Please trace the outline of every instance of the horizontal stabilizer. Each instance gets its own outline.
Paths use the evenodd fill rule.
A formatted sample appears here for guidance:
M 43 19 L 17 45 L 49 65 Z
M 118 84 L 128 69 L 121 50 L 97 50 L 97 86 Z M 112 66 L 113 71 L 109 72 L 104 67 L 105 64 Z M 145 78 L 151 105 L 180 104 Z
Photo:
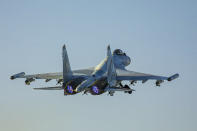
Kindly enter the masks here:
M 19 78 L 25 76 L 25 72 L 21 72 L 21 73 L 16 74 L 10 77 L 11 80 L 13 80 L 17 78 Z
M 63 89 L 62 86 L 58 86 L 54 87 L 49 87 L 37 88 L 32 88 L 35 90 L 62 90 Z
M 171 81 L 179 77 L 179 74 L 176 74 L 172 76 L 167 79 L 169 81 Z

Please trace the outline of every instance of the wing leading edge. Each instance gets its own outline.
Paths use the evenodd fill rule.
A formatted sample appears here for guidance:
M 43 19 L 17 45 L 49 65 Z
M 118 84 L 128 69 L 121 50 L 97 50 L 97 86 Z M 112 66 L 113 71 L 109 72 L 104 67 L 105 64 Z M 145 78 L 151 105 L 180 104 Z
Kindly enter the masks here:
M 160 76 L 149 74 L 148 74 L 137 72 L 125 70 L 117 69 L 117 80 L 121 80 L 119 81 L 126 80 L 133 80 L 138 81 L 142 80 L 140 81 L 151 80 L 166 80 L 170 81 L 175 79 L 179 77 L 179 74 L 176 74 L 170 77 Z
M 63 74 L 62 72 L 50 73 L 36 74 L 30 75 L 26 75 L 24 74 L 26 73 L 22 72 L 11 76 L 10 79 L 13 79 L 11 80 L 18 78 L 24 78 L 31 79 L 29 78 L 40 79 L 63 79 Z M 72 71 L 74 72 L 73 75 L 75 77 L 82 76 L 86 77 L 89 76 L 89 72 L 86 70 L 88 70 L 89 69 L 86 69 L 82 70 Z M 87 73 L 85 72 L 87 71 Z

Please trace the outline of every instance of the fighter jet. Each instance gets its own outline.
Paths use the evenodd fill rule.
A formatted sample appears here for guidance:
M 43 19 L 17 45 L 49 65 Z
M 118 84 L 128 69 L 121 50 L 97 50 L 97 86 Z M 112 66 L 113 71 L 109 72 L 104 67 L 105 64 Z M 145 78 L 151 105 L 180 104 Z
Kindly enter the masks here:
M 169 77 L 161 76 L 154 75 L 131 71 L 127 70 L 126 68 L 131 62 L 131 58 L 125 54 L 122 50 L 118 49 L 114 50 L 113 55 L 111 52 L 110 46 L 107 47 L 107 55 L 105 59 L 101 63 L 94 67 L 85 69 L 75 70 L 71 70 L 68 56 L 65 44 L 62 49 L 63 72 L 28 75 L 23 72 L 16 74 L 11 76 L 10 79 L 13 80 L 17 78 L 25 78 L 25 84 L 28 85 L 37 79 L 45 79 L 46 83 L 56 78 L 58 86 L 51 87 L 35 88 L 32 89 L 39 90 L 64 90 L 64 95 L 74 95 L 83 92 L 83 94 L 100 95 L 106 92 L 112 97 L 116 91 L 119 91 L 130 94 L 135 90 L 129 87 L 127 84 L 123 85 L 122 82 L 125 81 L 129 81 L 132 86 L 138 81 L 142 81 L 144 83 L 149 80 L 155 80 L 156 87 L 165 81 L 171 81 L 179 77 L 179 74 L 175 74 Z

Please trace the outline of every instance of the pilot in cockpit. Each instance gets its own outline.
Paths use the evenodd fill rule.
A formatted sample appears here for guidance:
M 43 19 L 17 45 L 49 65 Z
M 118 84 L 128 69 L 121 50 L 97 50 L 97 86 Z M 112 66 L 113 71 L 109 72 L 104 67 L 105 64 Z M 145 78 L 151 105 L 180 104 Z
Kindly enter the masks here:
M 114 50 L 113 55 L 119 55 L 126 56 L 126 52 L 125 54 L 122 50 L 118 49 L 115 49 L 117 50 Z

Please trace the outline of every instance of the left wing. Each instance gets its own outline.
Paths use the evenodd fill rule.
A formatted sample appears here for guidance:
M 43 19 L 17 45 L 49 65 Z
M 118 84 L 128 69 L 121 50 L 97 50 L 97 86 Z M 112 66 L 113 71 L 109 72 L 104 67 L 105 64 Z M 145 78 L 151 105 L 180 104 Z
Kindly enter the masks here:
M 22 72 L 11 76 L 10 79 L 13 79 L 11 80 L 18 78 L 22 78 L 33 79 L 31 78 L 38 79 L 63 79 L 63 74 L 62 72 L 50 73 L 36 74 L 30 75 L 26 75 L 24 74 L 26 73 Z M 83 71 L 86 72 L 86 70 L 81 70 L 79 71 L 79 70 L 75 72 L 74 70 L 73 73 L 74 71 L 73 75 L 77 77 L 78 76 L 88 76 L 89 73 L 85 74 L 84 72 L 83 74 Z
M 62 73 L 48 73 L 40 74 L 26 75 L 25 72 L 22 72 L 11 76 L 10 79 L 12 80 L 18 78 L 22 78 L 33 79 L 31 78 L 38 79 L 62 79 Z
M 115 70 L 117 71 L 117 80 L 133 80 L 138 81 L 142 80 L 140 81 L 155 80 L 166 80 L 170 81 L 175 79 L 179 77 L 179 74 L 176 74 L 170 77 L 160 76 L 149 74 L 142 73 L 138 72 L 131 71 L 119 69 Z
M 63 90 L 62 86 L 57 86 L 55 87 L 49 87 L 37 88 L 32 88 L 35 90 Z

